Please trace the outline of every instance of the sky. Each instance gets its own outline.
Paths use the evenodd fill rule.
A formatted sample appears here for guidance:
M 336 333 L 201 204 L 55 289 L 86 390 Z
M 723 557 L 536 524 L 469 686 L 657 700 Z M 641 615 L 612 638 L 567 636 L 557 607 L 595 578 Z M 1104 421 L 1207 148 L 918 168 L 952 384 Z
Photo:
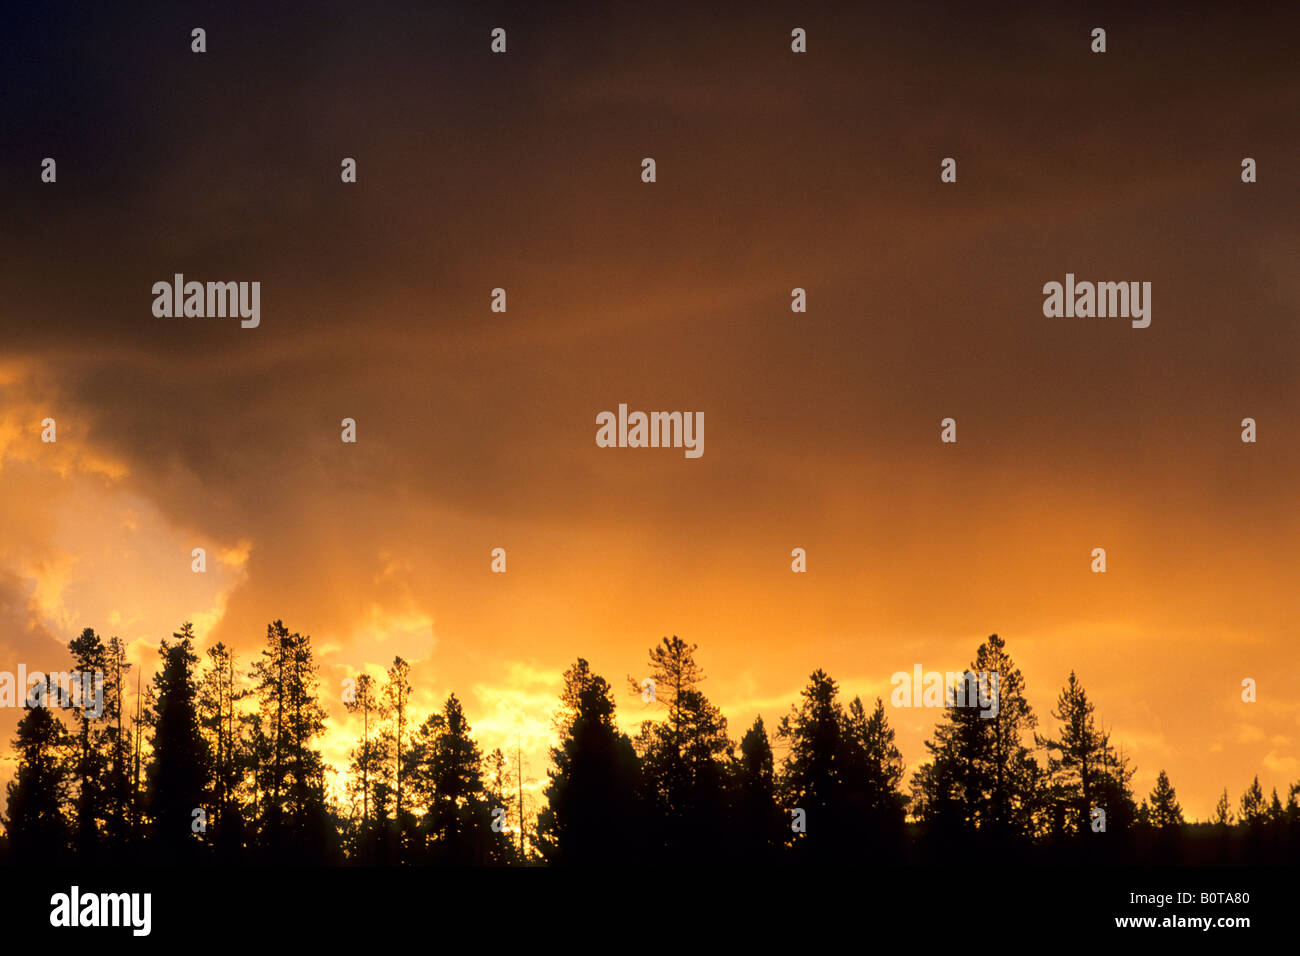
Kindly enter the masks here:
M 222 640 L 251 663 L 272 619 L 313 637 L 329 719 L 325 756 L 341 767 L 359 727 L 340 702 L 342 680 L 408 658 L 422 715 L 455 691 L 483 748 L 523 746 L 530 776 L 542 783 L 562 672 L 580 655 L 615 686 L 625 728 L 657 712 L 624 688 L 646 674 L 648 649 L 670 633 L 698 645 L 708 692 L 738 738 L 759 713 L 772 729 L 817 667 L 837 678 L 845 697 L 889 698 L 893 672 L 961 670 L 990 633 L 1005 637 L 1043 729 L 1072 669 L 1148 791 L 1165 768 L 1189 817 L 1206 818 L 1224 786 L 1234 804 L 1256 773 L 1267 792 L 1300 779 L 1300 707 L 1285 680 L 1300 668 L 1296 637 L 1300 371 L 1295 323 L 1300 297 L 1294 8 L 1183 6 L 1176 16 L 1106 4 L 1002 14 L 920 2 L 895 11 L 757 3 L 732 16 L 690 5 L 593 5 L 556 14 L 534 4 L 306 4 L 175 4 L 92 11 L 55 4 L 13 14 L 3 42 L 0 147 L 0 669 L 67 667 L 66 643 L 86 626 L 122 637 L 151 674 L 159 641 L 192 620 L 203 648 Z M 618 407 L 704 412 L 705 450 L 597 448 L 595 416 Z M 1086 281 L 1150 281 L 1152 322 L 1043 316 L 1043 286 L 1070 273 Z M 199 281 L 260 281 L 261 320 L 155 317 L 151 286 L 178 273 Z M 939 712 L 888 707 L 911 776 Z M 0 709 L 0 739 L 10 740 L 19 712 Z M 507 30 L 507 53 L 489 52 L 492 28 Z M 807 30 L 807 54 L 790 51 L 792 28 Z M 357 160 L 357 183 L 340 182 L 342 158 Z M 940 182 L 942 158 L 957 159 L 957 182 Z M 1257 160 L 1258 182 L 1241 182 L 1242 157 Z M 40 182 L 42 158 L 57 160 L 57 182 Z M 207 30 L 207 52 L 191 53 L 192 28 Z M 1089 51 L 1096 26 L 1107 29 L 1107 53 Z M 190 571 L 194 547 L 207 549 L 207 573 Z M 507 289 L 507 312 L 490 311 L 492 289 Z M 957 421 L 957 443 L 939 441 L 945 417 Z M 791 572 L 793 548 L 807 550 L 807 573 Z M 507 573 L 490 571 L 495 547 L 507 549 Z M 807 290 L 807 312 L 791 312 L 793 288 Z M 57 420 L 57 442 L 41 442 L 43 418 Z M 1258 441 L 1240 441 L 1244 417 L 1257 421 Z M 339 440 L 346 417 L 356 420 L 356 444 Z M 642 158 L 656 159 L 656 182 L 642 182 Z

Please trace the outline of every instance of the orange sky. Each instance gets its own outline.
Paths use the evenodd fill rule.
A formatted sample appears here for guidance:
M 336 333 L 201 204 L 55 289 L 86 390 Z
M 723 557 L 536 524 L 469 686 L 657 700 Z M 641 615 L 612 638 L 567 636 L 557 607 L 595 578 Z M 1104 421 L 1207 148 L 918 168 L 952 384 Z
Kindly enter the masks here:
M 157 641 L 191 618 L 204 644 L 224 639 L 251 661 L 273 617 L 314 637 L 331 722 L 326 754 L 340 764 L 355 730 L 336 691 L 344 677 L 406 656 L 425 712 L 455 689 L 486 749 L 522 735 L 534 778 L 544 779 L 546 742 L 562 671 L 580 654 L 621 690 L 667 633 L 698 643 L 710 693 L 741 734 L 757 712 L 773 727 L 814 668 L 825 667 L 851 695 L 886 697 L 893 671 L 960 669 L 990 632 L 1005 636 L 1043 721 L 1072 667 L 1136 766 L 1140 794 L 1166 768 L 1190 817 L 1207 817 L 1224 785 L 1234 803 L 1256 772 L 1266 790 L 1300 779 L 1300 708 L 1284 681 L 1300 664 L 1295 637 L 1298 445 L 1296 113 L 1300 86 L 1287 45 L 1296 14 L 1105 15 L 1110 53 L 1087 52 L 1094 13 L 998 19 L 970 15 L 755 14 L 737 23 L 630 12 L 559 24 L 516 11 L 505 58 L 486 53 L 492 14 L 421 11 L 371 17 L 348 6 L 321 24 L 211 17 L 209 54 L 189 54 L 184 14 L 68 32 L 25 21 L 12 71 L 24 82 L 6 138 L 0 369 L 0 667 L 61 668 L 65 643 L 85 626 L 127 638 L 152 672 Z M 154 318 L 150 286 L 178 272 L 199 280 L 260 280 L 263 322 Z M 1082 279 L 1152 281 L 1152 323 L 1043 317 L 1041 287 L 1070 271 Z M 705 412 L 705 454 L 595 447 L 595 414 L 618 407 Z M 935 711 L 889 710 L 910 769 L 919 762 Z M 789 54 L 790 27 L 809 29 L 809 54 Z M 340 157 L 358 158 L 358 184 L 338 182 Z M 629 694 L 619 704 L 629 728 L 647 709 Z M 37 181 L 44 155 L 59 160 L 57 185 Z M 958 183 L 939 183 L 941 157 L 958 158 Z M 208 574 L 190 573 L 190 548 L 208 548 Z M 1242 156 L 1258 159 L 1259 183 L 1238 181 Z M 958 444 L 939 443 L 939 420 L 958 420 Z M 507 547 L 508 573 L 490 574 L 489 551 Z M 489 291 L 507 288 L 508 313 L 489 313 Z M 357 419 L 358 444 L 338 441 L 342 417 Z M 658 183 L 639 182 L 643 156 L 657 158 Z M 808 289 L 808 313 L 789 311 L 792 287 Z M 1259 421 L 1258 444 L 1239 441 L 1244 416 Z M 789 571 L 794 546 L 808 549 L 808 574 Z M 1090 573 L 1092 548 L 1107 548 L 1109 572 Z M 45 416 L 58 420 L 58 444 L 38 440 Z M 1258 680 L 1258 702 L 1240 701 L 1243 677 Z M 18 715 L 0 712 L 6 741 Z

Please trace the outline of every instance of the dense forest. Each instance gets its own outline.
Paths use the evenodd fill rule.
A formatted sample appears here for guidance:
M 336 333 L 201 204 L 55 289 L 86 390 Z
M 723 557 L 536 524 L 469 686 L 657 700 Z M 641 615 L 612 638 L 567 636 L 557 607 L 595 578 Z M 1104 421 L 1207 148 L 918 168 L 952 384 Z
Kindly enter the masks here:
M 487 866 L 528 864 L 695 863 L 791 864 L 875 861 L 926 864 L 952 859 L 953 853 L 987 852 L 1006 862 L 1187 863 L 1286 862 L 1300 846 L 1300 782 L 1266 797 L 1256 777 L 1233 805 L 1225 788 L 1211 822 L 1186 822 L 1173 785 L 1162 770 L 1149 796 L 1132 793 L 1134 768 L 1104 729 L 1082 685 L 1070 673 L 1048 721 L 1039 721 L 1026 700 L 1023 676 L 996 634 L 980 645 L 967 674 L 999 674 L 996 716 L 951 693 L 909 783 L 883 701 L 842 700 L 836 682 L 821 669 L 811 674 L 800 698 L 769 730 L 760 715 L 736 742 L 718 708 L 707 699 L 694 645 L 667 637 L 648 653 L 655 714 L 633 738 L 618 730 L 614 687 L 579 658 L 566 672 L 555 716 L 556 739 L 541 807 L 527 808 L 519 764 L 498 750 L 483 754 L 455 694 L 421 722 L 411 707 L 410 665 L 397 657 L 382 681 L 360 674 L 344 689 L 344 702 L 363 728 L 343 776 L 345 797 L 334 799 L 319 746 L 326 724 L 310 639 L 275 621 L 258 658 L 247 668 L 221 643 L 199 657 L 191 624 L 160 644 L 158 670 L 137 694 L 122 641 L 86 630 L 68 644 L 77 672 L 104 674 L 102 708 L 71 707 L 51 697 L 29 699 L 12 745 L 17 771 L 9 786 L 0 858 L 6 863 L 252 863 Z M 629 693 L 645 700 L 645 685 L 628 678 Z

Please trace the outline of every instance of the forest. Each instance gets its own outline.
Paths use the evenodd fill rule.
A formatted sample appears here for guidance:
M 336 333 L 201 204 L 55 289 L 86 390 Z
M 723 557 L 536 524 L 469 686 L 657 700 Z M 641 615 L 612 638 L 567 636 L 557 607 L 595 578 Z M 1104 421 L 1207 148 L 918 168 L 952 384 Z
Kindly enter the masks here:
M 1288 861 L 1300 845 L 1300 782 L 1266 796 L 1256 776 L 1233 802 L 1225 787 L 1211 821 L 1185 820 L 1173 784 L 1162 769 L 1150 794 L 1133 794 L 1134 766 L 1115 743 L 1075 674 L 1068 675 L 1050 714 L 1040 721 L 1025 698 L 1025 679 L 996 633 L 980 644 L 966 674 L 999 674 L 996 714 L 951 693 L 909 781 L 884 702 L 843 701 L 836 680 L 820 669 L 810 674 L 798 700 L 769 727 L 759 715 L 736 741 L 723 714 L 706 696 L 695 646 L 673 635 L 649 649 L 655 715 L 631 737 L 617 726 L 615 687 L 579 657 L 566 672 L 554 716 L 555 739 L 540 806 L 528 806 L 519 764 L 498 749 L 483 753 L 454 692 L 434 714 L 414 713 L 409 663 L 397 657 L 382 680 L 362 673 L 345 685 L 344 703 L 362 724 L 347 767 L 336 772 L 319 748 L 326 724 L 311 639 L 276 621 L 268 626 L 264 648 L 248 667 L 220 642 L 199 656 L 190 623 L 159 645 L 157 670 L 148 682 L 131 672 L 124 643 L 86 629 L 67 646 L 77 672 L 104 674 L 103 706 L 75 708 L 29 699 L 10 748 L 17 769 L 7 791 L 0 859 L 4 864 L 252 864 L 481 867 L 518 865 L 721 864 L 793 866 L 876 861 L 904 865 L 935 865 L 973 851 L 1015 864 L 1264 864 Z M 628 678 L 626 693 L 646 700 L 645 683 Z

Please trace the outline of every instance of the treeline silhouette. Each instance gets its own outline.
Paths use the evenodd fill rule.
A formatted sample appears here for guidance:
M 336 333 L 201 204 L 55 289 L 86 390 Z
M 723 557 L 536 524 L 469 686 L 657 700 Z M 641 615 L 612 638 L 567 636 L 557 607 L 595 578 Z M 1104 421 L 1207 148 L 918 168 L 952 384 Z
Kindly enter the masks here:
M 1026 700 L 1024 679 L 997 634 L 981 644 L 967 674 L 998 673 L 998 712 L 989 717 L 976 701 L 949 696 L 909 786 L 883 701 L 841 700 L 836 681 L 819 669 L 770 735 L 761 715 L 735 743 L 718 708 L 708 700 L 693 646 L 674 635 L 649 650 L 655 713 L 632 739 L 617 727 L 614 688 L 581 658 L 565 672 L 544 805 L 534 816 L 524 812 L 522 770 L 499 750 L 482 754 L 455 694 L 417 725 L 408 663 L 397 657 L 382 681 L 358 675 L 343 698 L 363 727 L 345 773 L 345 799 L 331 799 L 319 742 L 326 727 L 310 640 L 274 621 L 258 659 L 245 671 L 223 643 L 211 647 L 201 665 L 190 623 L 160 645 L 160 665 L 128 716 L 131 666 L 122 642 L 87 629 L 68 644 L 77 671 L 105 673 L 102 714 L 29 701 L 12 744 L 18 772 L 9 784 L 1 855 L 6 863 L 242 863 L 451 865 L 682 863 L 795 864 L 876 861 L 929 864 L 964 859 L 1057 863 L 1265 863 L 1289 861 L 1300 844 L 1300 782 L 1266 799 L 1256 776 L 1233 811 L 1226 788 L 1210 823 L 1188 824 L 1164 770 L 1150 795 L 1138 801 L 1130 789 L 1134 768 L 1103 729 L 1081 684 L 1071 672 L 1044 730 Z M 630 693 L 647 701 L 645 687 L 629 677 Z

